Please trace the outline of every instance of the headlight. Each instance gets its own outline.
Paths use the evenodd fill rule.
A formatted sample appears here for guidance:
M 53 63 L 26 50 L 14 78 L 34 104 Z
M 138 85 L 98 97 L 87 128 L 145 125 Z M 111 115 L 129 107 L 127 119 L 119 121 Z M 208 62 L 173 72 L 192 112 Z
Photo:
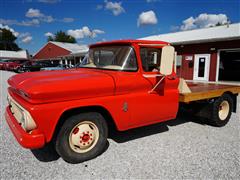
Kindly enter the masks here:
M 27 131 L 28 131 L 32 130 L 36 128 L 36 124 L 33 119 L 29 113 L 30 112 L 24 111 L 23 110 L 23 114 L 24 120 L 22 124 L 22 127 Z
M 26 110 L 19 104 L 8 94 L 7 98 L 10 106 L 10 109 L 13 115 L 25 131 L 30 131 L 36 128 L 37 127 L 35 122 L 28 111 Z

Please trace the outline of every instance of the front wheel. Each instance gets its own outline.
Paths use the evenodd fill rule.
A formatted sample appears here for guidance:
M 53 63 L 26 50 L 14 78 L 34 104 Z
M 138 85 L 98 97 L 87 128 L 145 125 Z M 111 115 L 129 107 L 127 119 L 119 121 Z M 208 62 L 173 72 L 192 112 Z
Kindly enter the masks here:
M 233 100 L 231 96 L 227 94 L 224 94 L 224 95 L 220 97 L 214 101 L 212 111 L 212 115 L 210 119 L 209 120 L 212 125 L 219 127 L 221 127 L 227 124 L 231 116 L 233 109 Z
M 61 128 L 57 136 L 56 141 L 55 147 L 57 152 L 64 160 L 70 163 L 79 163 L 88 160 L 92 159 L 97 156 L 101 154 L 104 150 L 107 142 L 108 130 L 106 122 L 102 115 L 99 113 L 93 112 L 88 113 L 84 113 L 73 116 L 67 119 Z

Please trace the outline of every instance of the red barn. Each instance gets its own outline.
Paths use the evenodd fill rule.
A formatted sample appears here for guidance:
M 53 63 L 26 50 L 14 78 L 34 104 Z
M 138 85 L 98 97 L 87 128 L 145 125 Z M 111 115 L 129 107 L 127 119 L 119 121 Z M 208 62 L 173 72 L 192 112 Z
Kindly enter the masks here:
M 184 31 L 172 33 L 151 36 L 141 39 L 156 40 L 161 40 L 169 42 L 174 46 L 177 52 L 177 72 L 179 76 L 184 78 L 188 80 L 203 81 L 217 81 L 240 82 L 240 23 L 236 23 L 238 24 L 233 24 L 194 30 Z
M 88 46 L 84 45 L 80 45 L 71 43 L 66 43 L 50 41 L 45 45 L 33 56 L 33 60 L 44 60 L 59 61 L 59 63 L 70 64 L 70 65 L 78 63 L 84 56 L 88 51 Z

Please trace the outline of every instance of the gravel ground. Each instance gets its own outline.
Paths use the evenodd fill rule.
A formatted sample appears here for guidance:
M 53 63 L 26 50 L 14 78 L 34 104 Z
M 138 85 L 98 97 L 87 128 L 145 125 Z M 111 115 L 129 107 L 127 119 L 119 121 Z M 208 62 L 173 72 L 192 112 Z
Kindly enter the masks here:
M 175 120 L 147 127 L 116 134 L 113 138 L 109 139 L 109 145 L 106 151 L 100 156 L 92 160 L 79 164 L 69 164 L 65 162 L 53 152 L 46 149 L 39 151 L 38 150 L 32 151 L 23 148 L 17 143 L 9 129 L 3 116 L 3 112 L 6 105 L 6 90 L 7 86 L 6 81 L 13 73 L 0 71 L 0 82 L 1 88 L 0 97 L 1 101 L 0 140 L 0 179 L 81 179 L 85 178 L 90 179 L 110 179 L 115 178 L 166 179 L 240 179 L 240 117 L 239 113 L 240 101 L 238 97 L 238 113 L 233 115 L 230 121 L 225 127 L 219 128 L 208 126 L 198 121 L 194 118 L 188 115 L 183 115 Z

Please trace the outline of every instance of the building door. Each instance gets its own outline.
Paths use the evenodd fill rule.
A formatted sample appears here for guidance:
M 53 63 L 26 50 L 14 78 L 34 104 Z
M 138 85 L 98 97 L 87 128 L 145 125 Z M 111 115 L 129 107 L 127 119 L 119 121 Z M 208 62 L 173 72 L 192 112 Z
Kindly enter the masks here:
M 194 64 L 194 76 L 193 80 L 208 81 L 209 79 L 210 60 L 210 54 L 197 54 L 195 55 Z
M 235 82 L 239 83 L 240 81 L 240 49 L 233 49 L 229 50 L 221 50 L 219 54 L 220 55 L 219 59 L 218 78 L 219 81 L 228 81 Z

